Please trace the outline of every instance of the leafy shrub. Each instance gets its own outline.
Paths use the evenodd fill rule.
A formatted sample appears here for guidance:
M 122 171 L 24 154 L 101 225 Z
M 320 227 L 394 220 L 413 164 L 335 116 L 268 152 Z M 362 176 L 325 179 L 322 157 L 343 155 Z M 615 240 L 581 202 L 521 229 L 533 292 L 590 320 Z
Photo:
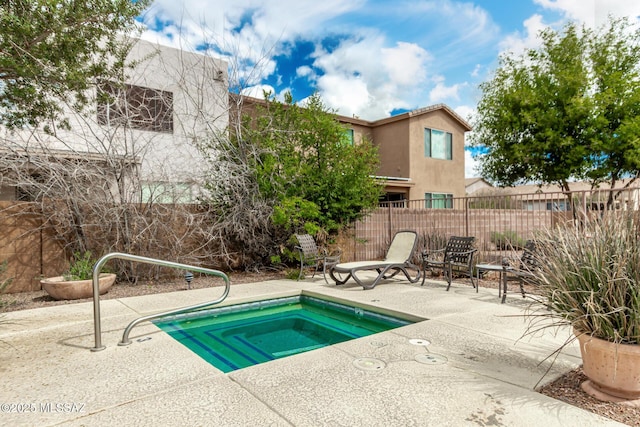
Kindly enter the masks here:
M 290 269 L 286 271 L 286 278 L 292 280 L 299 280 L 300 278 L 300 271 L 295 269 Z
M 92 278 L 93 267 L 96 261 L 92 258 L 92 254 L 89 250 L 83 253 L 75 252 L 73 256 L 68 270 L 63 275 L 64 280 L 68 281 L 77 280 L 88 280 Z
M 508 230 L 503 232 L 492 232 L 490 238 L 491 242 L 495 244 L 497 250 L 522 250 L 525 246 L 526 240 L 519 236 L 515 231 Z

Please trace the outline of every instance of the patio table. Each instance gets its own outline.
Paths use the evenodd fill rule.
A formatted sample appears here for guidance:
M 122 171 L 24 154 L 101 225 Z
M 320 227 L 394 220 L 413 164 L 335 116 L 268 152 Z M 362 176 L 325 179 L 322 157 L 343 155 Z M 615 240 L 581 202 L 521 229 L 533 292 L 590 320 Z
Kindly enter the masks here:
M 499 294 L 498 296 L 501 297 L 501 303 L 505 303 L 507 292 L 507 273 L 510 268 L 508 265 L 488 264 L 476 264 L 477 283 L 476 281 L 478 287 L 481 274 L 480 275 L 481 271 L 493 271 L 499 273 L 499 282 L 498 286 Z

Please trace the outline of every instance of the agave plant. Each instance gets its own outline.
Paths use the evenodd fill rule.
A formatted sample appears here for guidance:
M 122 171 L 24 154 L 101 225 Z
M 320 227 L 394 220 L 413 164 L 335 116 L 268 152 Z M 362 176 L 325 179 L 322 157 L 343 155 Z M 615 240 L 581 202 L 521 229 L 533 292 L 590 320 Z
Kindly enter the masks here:
M 590 221 L 581 228 L 574 227 L 558 228 L 541 233 L 536 239 L 541 268 L 541 292 L 554 324 L 569 323 L 578 331 L 607 341 L 630 344 L 640 344 L 640 219 L 637 214 L 627 211 L 608 212 L 601 218 Z

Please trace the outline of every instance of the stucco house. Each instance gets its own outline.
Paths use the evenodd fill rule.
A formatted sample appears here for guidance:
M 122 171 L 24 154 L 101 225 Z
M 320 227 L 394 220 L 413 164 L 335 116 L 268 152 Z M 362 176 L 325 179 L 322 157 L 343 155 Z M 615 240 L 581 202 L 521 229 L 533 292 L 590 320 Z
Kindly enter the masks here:
M 355 144 L 365 136 L 369 138 L 378 146 L 381 163 L 378 176 L 385 184 L 386 201 L 395 202 L 403 200 L 425 200 L 425 208 L 452 208 L 452 198 L 465 197 L 465 158 L 464 153 L 465 133 L 472 130 L 471 126 L 449 107 L 443 104 L 439 104 L 374 121 L 367 121 L 338 115 L 338 119 L 352 131 Z
M 104 180 L 114 179 L 106 170 L 106 162 L 122 162 L 137 178 L 130 201 L 145 202 L 152 200 L 160 202 L 193 202 L 198 194 L 201 156 L 194 143 L 197 138 L 205 138 L 208 133 L 225 129 L 228 123 L 228 104 L 227 61 L 155 44 L 141 40 L 135 40 L 127 60 L 136 65 L 130 70 L 124 84 L 108 81 L 101 82 L 88 96 L 95 98 L 95 108 L 81 115 L 66 107 L 70 129 L 56 129 L 53 134 L 42 129 L 11 131 L 0 127 L 0 166 L 3 170 L 0 181 L 0 200 L 23 199 L 19 183 L 11 182 L 11 167 L 21 164 L 33 164 L 38 158 L 63 161 L 76 159 L 100 168 L 105 167 Z M 41 170 L 33 173 L 47 173 Z

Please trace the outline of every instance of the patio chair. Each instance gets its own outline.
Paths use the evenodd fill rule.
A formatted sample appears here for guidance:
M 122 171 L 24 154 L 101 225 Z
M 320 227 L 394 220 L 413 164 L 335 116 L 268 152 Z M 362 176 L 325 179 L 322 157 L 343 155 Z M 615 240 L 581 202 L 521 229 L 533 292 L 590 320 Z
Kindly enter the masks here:
M 377 285 L 380 280 L 392 278 L 397 274 L 402 272 L 410 283 L 415 283 L 420 279 L 421 273 L 420 268 L 411 261 L 417 246 L 418 238 L 416 231 L 405 230 L 396 233 L 387 251 L 386 257 L 382 260 L 362 261 L 339 263 L 333 266 L 329 271 L 330 277 L 334 280 L 336 285 L 341 285 L 347 282 L 351 278 L 364 289 L 372 289 Z M 356 273 L 363 271 L 370 271 L 375 270 L 378 274 L 371 284 L 367 284 L 363 283 Z M 409 270 L 416 270 L 415 277 L 413 277 Z M 346 274 L 344 280 L 340 275 Z
M 520 257 L 515 260 L 515 263 L 508 263 L 510 264 L 506 271 L 507 275 L 507 280 L 509 280 L 509 274 L 514 275 L 519 282 L 520 290 L 523 297 L 525 297 L 524 282 L 535 284 L 539 283 L 539 274 L 540 266 L 537 254 L 535 241 L 531 240 L 527 240 L 525 244 L 524 249 Z
M 326 283 L 329 284 L 326 275 L 327 270 L 340 261 L 340 251 L 329 255 L 326 249 L 319 250 L 314 239 L 310 234 L 296 234 L 295 236 L 299 244 L 299 245 L 294 248 L 299 252 L 300 262 L 300 268 L 299 279 L 304 277 L 304 268 L 314 266 L 312 278 L 314 277 L 316 272 L 322 268 L 323 277 Z
M 423 276 L 422 285 L 424 285 L 426 274 L 428 268 L 432 273 L 436 270 L 442 270 L 448 284 L 446 290 L 449 290 L 452 282 L 453 274 L 462 274 L 469 277 L 474 288 L 478 285 L 474 282 L 473 267 L 473 257 L 477 250 L 474 246 L 475 241 L 475 237 L 469 237 L 451 236 L 448 241 L 445 248 L 429 251 L 427 250 L 423 251 L 423 268 L 424 272 Z

